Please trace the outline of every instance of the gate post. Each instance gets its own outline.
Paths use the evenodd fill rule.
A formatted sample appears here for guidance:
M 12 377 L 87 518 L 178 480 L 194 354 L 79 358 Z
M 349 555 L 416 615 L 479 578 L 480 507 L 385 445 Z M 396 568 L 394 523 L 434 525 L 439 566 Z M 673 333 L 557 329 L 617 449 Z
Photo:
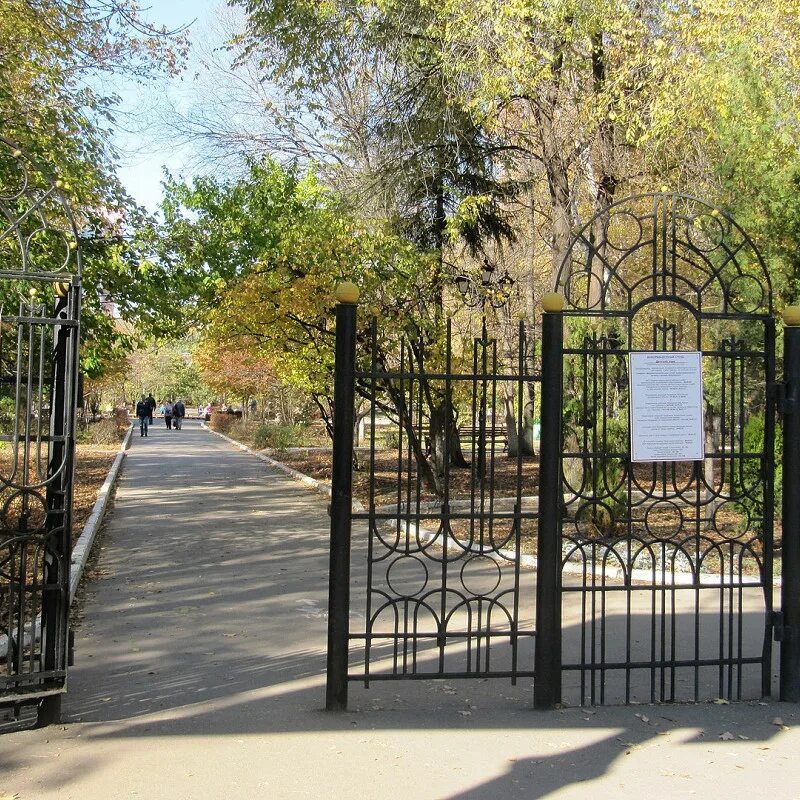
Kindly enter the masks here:
M 41 668 L 45 673 L 66 667 L 63 662 L 66 652 L 64 641 L 68 635 L 69 577 L 60 572 L 69 569 L 71 545 L 66 515 L 71 512 L 65 492 L 71 479 L 72 459 L 65 465 L 68 442 L 72 433 L 68 428 L 71 412 L 70 406 L 74 398 L 68 395 L 68 377 L 71 371 L 69 340 L 76 333 L 64 325 L 55 325 L 54 332 L 51 379 L 48 476 L 49 482 L 46 491 L 47 520 L 46 525 L 48 535 L 52 537 L 54 529 L 59 532 L 44 551 L 44 568 L 41 619 Z M 42 697 L 37 708 L 37 728 L 59 723 L 61 717 L 62 695 L 58 693 Z M 55 295 L 53 318 L 59 321 L 68 318 L 70 283 L 58 283 L 54 285 Z M 62 469 L 62 474 L 53 483 L 53 477 Z
M 541 396 L 541 415 L 537 565 L 536 632 L 534 675 L 534 708 L 541 710 L 551 709 L 561 701 L 561 521 L 563 501 L 561 474 L 561 446 L 562 402 L 563 298 L 554 292 L 542 296 L 543 318 L 542 331 Z
M 800 702 L 800 307 L 794 306 L 784 310 L 784 378 L 787 401 L 783 417 L 783 482 L 781 606 L 782 620 L 780 659 L 780 701 Z
M 354 284 L 346 282 L 337 286 L 335 368 L 333 435 L 330 553 L 329 582 L 326 711 L 344 711 L 347 706 L 348 682 L 350 553 L 352 497 L 352 466 L 353 446 L 357 300 L 360 293 Z

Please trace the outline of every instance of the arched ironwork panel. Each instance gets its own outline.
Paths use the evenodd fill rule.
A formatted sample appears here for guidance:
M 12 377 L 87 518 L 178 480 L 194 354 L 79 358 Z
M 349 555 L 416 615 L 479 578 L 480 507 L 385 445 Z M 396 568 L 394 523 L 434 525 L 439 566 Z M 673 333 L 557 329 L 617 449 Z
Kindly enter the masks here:
M 555 288 L 564 296 L 562 471 L 564 506 L 561 522 L 564 693 L 566 699 L 593 702 L 696 700 L 720 697 L 731 699 L 770 693 L 773 531 L 774 410 L 767 399 L 775 368 L 772 284 L 762 259 L 746 233 L 722 211 L 685 195 L 658 193 L 624 199 L 586 224 L 576 235 L 563 262 Z M 629 355 L 640 351 L 700 353 L 704 422 L 701 460 L 633 462 L 631 457 Z
M 58 713 L 60 695 L 65 689 L 68 651 L 69 570 L 71 547 L 71 516 L 74 449 L 74 416 L 77 394 L 81 260 L 78 231 L 62 183 L 28 158 L 11 142 L 0 136 L 0 705 L 39 704 L 41 722 L 53 721 Z
M 762 258 L 752 241 L 733 219 L 722 210 L 690 196 L 658 193 L 630 197 L 616 203 L 587 222 L 576 234 L 561 265 L 556 288 L 565 298 L 567 311 L 589 314 L 629 313 L 638 305 L 658 298 L 679 299 L 702 314 L 761 317 L 772 313 L 772 290 L 770 278 Z

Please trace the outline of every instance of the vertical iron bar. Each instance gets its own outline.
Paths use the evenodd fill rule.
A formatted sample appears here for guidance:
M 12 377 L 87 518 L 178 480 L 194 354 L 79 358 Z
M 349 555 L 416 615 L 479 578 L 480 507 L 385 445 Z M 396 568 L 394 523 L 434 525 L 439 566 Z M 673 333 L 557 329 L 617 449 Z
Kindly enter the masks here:
M 336 322 L 333 455 L 328 620 L 326 711 L 345 711 L 347 704 L 351 520 L 352 504 L 352 473 L 356 340 L 356 301 L 342 302 L 336 306 Z
M 514 588 L 512 632 L 512 673 L 511 684 L 516 685 L 516 674 L 518 665 L 519 643 L 518 633 L 519 629 L 522 531 L 522 458 L 525 433 L 524 402 L 527 373 L 528 362 L 526 356 L 527 346 L 525 321 L 520 319 L 518 327 L 517 379 L 518 431 L 515 497 L 513 528 L 514 566 Z
M 561 701 L 561 517 L 563 502 L 561 471 L 561 449 L 563 358 L 563 314 L 561 310 L 545 310 L 542 326 L 542 367 L 538 547 L 534 705 L 538 709 L 550 709 Z
M 440 580 L 439 617 L 437 621 L 437 641 L 439 672 L 445 672 L 445 655 L 448 642 L 447 635 L 448 615 L 447 611 L 448 599 L 448 571 L 449 563 L 448 544 L 452 532 L 450 513 L 450 452 L 448 443 L 445 452 L 444 490 L 440 512 L 440 523 L 442 554 L 440 568 Z M 452 336 L 452 321 L 448 316 L 446 326 L 445 387 L 445 417 L 449 422 L 452 412 L 452 393 L 453 389 L 452 378 L 453 369 L 452 364 L 453 349 Z M 471 425 L 474 416 L 471 411 Z M 449 435 L 446 439 L 449 443 Z
M 371 656 L 374 624 L 372 614 L 373 576 L 374 551 L 377 523 L 375 516 L 376 471 L 377 405 L 377 318 L 373 317 L 370 326 L 370 362 L 369 385 L 370 420 L 371 430 L 370 442 L 369 507 L 367 569 L 365 608 L 365 648 L 364 653 L 365 687 L 369 687 Z
M 775 404 L 768 401 L 765 405 L 765 418 L 763 451 L 764 503 L 762 525 L 763 549 L 763 562 L 762 575 L 765 603 L 765 626 L 762 649 L 762 696 L 771 696 L 772 685 L 772 632 L 770 622 L 773 612 L 774 524 L 775 511 L 774 506 L 775 444 Z M 773 385 L 775 380 L 775 320 L 771 318 L 765 322 L 765 342 L 764 365 L 767 386 Z
M 800 412 L 796 405 L 800 399 L 800 327 L 788 323 L 784 330 L 784 379 L 786 383 L 787 397 L 794 401 L 783 416 L 783 499 L 781 608 L 783 616 L 784 633 L 782 637 L 780 655 L 780 701 L 800 702 Z

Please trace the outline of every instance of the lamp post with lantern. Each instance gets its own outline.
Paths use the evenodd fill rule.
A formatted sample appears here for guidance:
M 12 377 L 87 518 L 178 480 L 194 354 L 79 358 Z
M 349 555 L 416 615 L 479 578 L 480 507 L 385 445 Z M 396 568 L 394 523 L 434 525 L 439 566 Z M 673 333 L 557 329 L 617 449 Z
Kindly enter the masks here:
M 496 269 L 486 258 L 479 279 L 462 272 L 455 277 L 454 283 L 462 299 L 468 307 L 485 309 L 487 304 L 496 309 L 502 308 L 509 300 L 515 281 L 506 269 L 500 276 Z

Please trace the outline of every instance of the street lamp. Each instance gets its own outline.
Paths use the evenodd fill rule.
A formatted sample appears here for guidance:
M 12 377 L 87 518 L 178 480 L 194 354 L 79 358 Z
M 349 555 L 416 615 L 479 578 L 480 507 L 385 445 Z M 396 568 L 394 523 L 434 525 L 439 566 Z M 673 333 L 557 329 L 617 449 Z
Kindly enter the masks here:
M 454 278 L 455 285 L 465 304 L 471 308 L 485 307 L 488 302 L 495 310 L 503 307 L 508 301 L 515 282 L 506 269 L 498 278 L 496 268 L 485 258 L 480 279 L 461 273 Z

